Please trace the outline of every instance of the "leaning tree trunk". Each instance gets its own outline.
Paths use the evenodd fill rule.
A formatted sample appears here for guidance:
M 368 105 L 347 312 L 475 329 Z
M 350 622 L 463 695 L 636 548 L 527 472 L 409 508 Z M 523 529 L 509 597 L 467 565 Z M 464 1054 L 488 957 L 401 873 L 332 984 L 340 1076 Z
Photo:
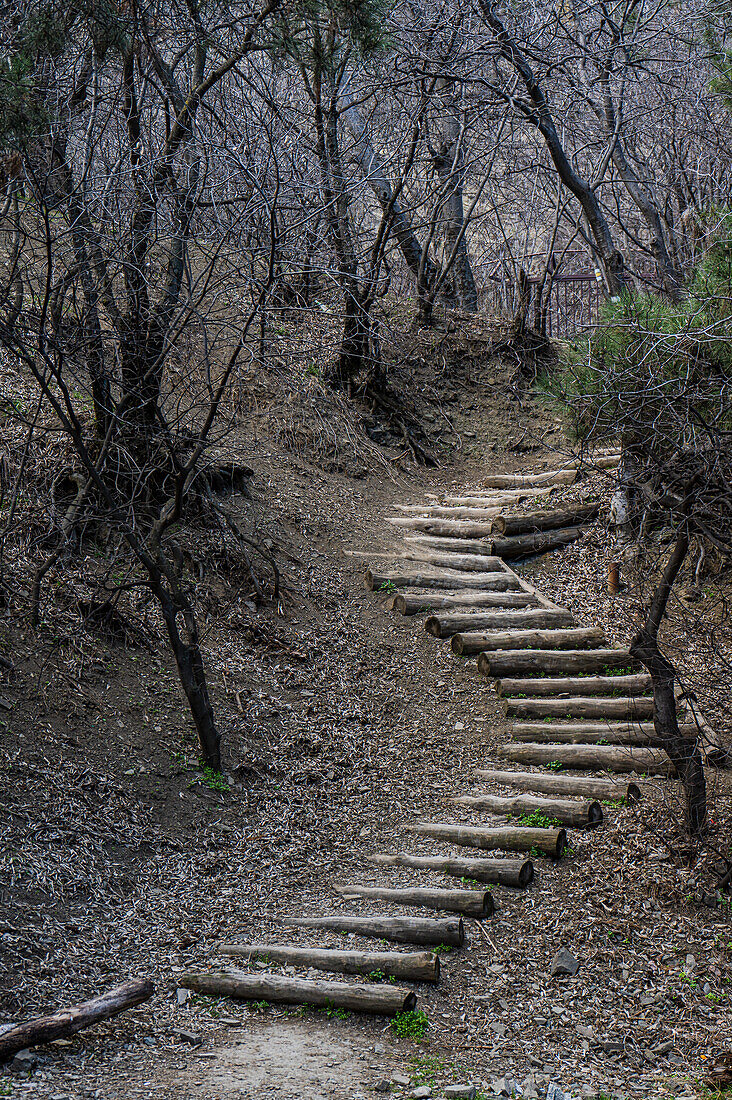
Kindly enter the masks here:
M 213 709 L 209 694 L 194 611 L 185 600 L 176 597 L 160 585 L 156 593 L 159 601 L 182 687 L 186 696 L 198 736 L 203 764 L 216 772 L 221 772 L 220 733 L 216 726 Z M 183 615 L 185 637 L 182 637 L 178 625 L 179 614 Z
M 687 821 L 690 832 L 695 836 L 703 833 L 707 824 L 706 784 L 700 747 L 697 739 L 684 736 L 679 727 L 674 686 L 676 675 L 674 668 L 659 648 L 658 633 L 672 587 L 684 561 L 689 547 L 688 521 L 685 516 L 673 550 L 653 597 L 646 619 L 629 647 L 631 655 L 641 661 L 647 669 L 652 680 L 654 703 L 654 727 L 659 743 L 675 766 L 683 786 L 686 802 Z

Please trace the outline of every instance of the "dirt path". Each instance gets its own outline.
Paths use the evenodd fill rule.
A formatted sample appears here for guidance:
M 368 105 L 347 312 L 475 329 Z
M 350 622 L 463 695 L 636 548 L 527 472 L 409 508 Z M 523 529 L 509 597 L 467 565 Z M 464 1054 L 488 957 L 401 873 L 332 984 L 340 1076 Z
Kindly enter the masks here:
M 392 504 L 447 485 L 447 479 L 423 478 L 420 485 L 359 485 L 313 471 L 291 470 L 285 492 L 276 470 L 258 490 L 264 537 L 288 528 L 288 570 L 293 591 L 308 594 L 290 602 L 285 617 L 271 614 L 259 636 L 247 632 L 262 617 L 213 623 L 207 644 L 220 670 L 219 703 L 229 700 L 232 789 L 215 791 L 155 759 L 139 779 L 130 775 L 130 755 L 94 744 L 94 729 L 79 731 L 93 772 L 121 785 L 138 781 L 139 836 L 118 829 L 119 900 L 111 906 L 87 890 L 61 911 L 52 904 L 35 919 L 33 950 L 46 964 L 28 968 L 27 1004 L 63 1003 L 64 990 L 96 989 L 132 972 L 154 972 L 159 992 L 156 1001 L 117 1021 L 40 1054 L 36 1069 L 0 1076 L 8 1095 L 48 1098 L 201 1097 L 207 1099 L 369 1096 L 378 1081 L 391 1078 L 399 1096 L 426 1085 L 438 1098 L 449 1083 L 472 1081 L 488 1096 L 516 1081 L 529 1099 L 555 1081 L 574 1094 L 653 1095 L 690 1092 L 690 1072 L 703 1070 L 702 1051 L 714 1048 L 724 1017 L 729 966 L 717 916 L 662 905 L 663 849 L 643 832 L 641 810 L 613 819 L 600 840 L 578 833 L 569 860 L 550 870 L 540 864 L 537 883 L 528 894 L 496 890 L 500 910 L 488 926 L 468 921 L 469 946 L 459 959 L 443 956 L 443 982 L 420 993 L 430 1028 L 424 1040 L 398 1039 L 383 1019 L 335 1018 L 197 999 L 179 1005 L 174 982 L 181 969 L 206 962 L 219 939 L 275 937 L 282 912 L 366 911 L 333 895 L 331 881 L 364 879 L 363 851 L 392 848 L 395 836 L 420 817 L 434 816 L 505 738 L 505 723 L 497 696 L 469 662 L 457 659 L 412 619 L 394 617 L 362 587 L 363 562 L 343 551 L 374 549 L 374 531 L 391 541 L 382 519 Z M 180 703 L 169 669 L 134 670 L 149 693 L 141 715 L 112 687 L 99 714 L 170 741 L 179 725 Z M 88 779 L 79 828 L 78 866 L 67 873 L 108 868 L 86 845 L 84 820 L 102 832 L 112 802 Z M 14 772 L 14 799 L 49 800 L 40 769 Z M 577 978 L 550 977 L 550 960 L 565 945 L 583 962 Z M 394 870 L 394 886 L 414 883 L 408 872 Z M 20 899 L 32 916 L 35 898 L 29 889 Z M 446 846 L 425 842 L 415 851 L 448 851 Z M 12 939 L 19 927 L 11 918 L 3 935 Z M 48 854 L 39 848 L 38 880 Z M 463 821 L 479 823 L 466 809 Z

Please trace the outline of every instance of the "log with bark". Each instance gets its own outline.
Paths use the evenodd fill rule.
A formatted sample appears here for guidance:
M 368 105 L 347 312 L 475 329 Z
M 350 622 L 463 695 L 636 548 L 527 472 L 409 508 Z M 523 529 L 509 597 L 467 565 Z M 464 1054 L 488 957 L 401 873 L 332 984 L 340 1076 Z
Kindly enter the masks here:
M 567 485 L 572 484 L 578 479 L 578 469 L 572 465 L 562 469 L 541 471 L 528 474 L 499 474 L 484 478 L 481 483 L 485 488 L 494 489 L 520 489 L 529 490 L 549 486 Z
M 514 536 L 562 528 L 572 528 L 595 520 L 600 513 L 600 503 L 592 503 L 552 510 L 535 511 L 519 515 L 497 515 L 492 522 L 492 530 L 496 535 Z
M 596 779 L 591 777 L 560 775 L 537 772 L 504 771 L 479 769 L 474 774 L 498 784 L 528 791 L 535 791 L 556 795 L 568 795 L 606 800 L 636 802 L 642 798 L 642 788 L 636 783 L 618 779 Z
M 498 490 L 488 495 L 484 492 L 469 493 L 462 496 L 452 496 L 448 495 L 444 497 L 445 504 L 463 506 L 499 507 L 504 507 L 508 504 L 545 496 L 554 492 L 554 488 L 550 486 L 532 492 L 528 488 Z
M 604 632 L 598 628 L 579 628 L 575 629 L 501 631 L 493 633 L 466 633 L 453 635 L 451 645 L 454 652 L 462 656 L 497 650 L 525 648 L 530 649 L 542 648 L 560 649 L 565 646 L 581 645 L 592 646 L 601 646 L 607 641 Z
M 597 696 L 605 694 L 612 694 L 619 691 L 626 695 L 642 695 L 650 690 L 651 686 L 650 676 L 641 673 L 630 675 L 570 677 L 537 677 L 505 678 L 497 680 L 496 687 L 501 696 L 531 696 L 584 695 Z
M 490 537 L 492 533 L 492 520 L 477 521 L 473 520 L 453 520 L 433 519 L 429 517 L 389 517 L 387 521 L 395 527 L 411 530 L 417 530 L 435 536 L 463 539 L 470 539 Z
M 350 885 L 335 885 L 334 889 L 346 899 L 359 898 L 387 901 L 406 906 L 454 912 L 479 919 L 493 915 L 495 910 L 494 899 L 489 891 L 473 890 L 457 890 L 433 888 L 387 888 L 348 884 Z
M 474 572 L 483 572 L 500 567 L 503 563 L 501 557 L 478 554 L 473 555 L 439 551 L 413 546 L 400 555 L 398 560 L 428 564 L 435 568 L 442 568 L 461 571 Z
M 483 652 L 478 658 L 478 669 L 483 675 L 494 678 L 515 674 L 522 674 L 599 672 L 609 669 L 634 669 L 640 666 L 625 649 L 598 648 L 587 651 L 580 649 L 553 651 L 545 649 L 525 650 L 507 650 L 503 652 Z
M 504 704 L 506 716 L 517 718 L 576 718 L 618 720 L 641 720 L 653 717 L 653 696 L 623 697 L 616 698 L 609 696 L 592 697 L 588 696 L 570 696 L 565 698 L 507 698 Z
M 178 986 L 211 996 L 228 996 L 236 999 L 342 1008 L 350 1011 L 392 1016 L 413 1010 L 417 999 L 414 991 L 389 985 L 372 984 L 360 985 L 326 980 L 316 981 L 265 973 L 253 974 L 233 968 L 217 972 L 186 972 L 178 978 Z
M 547 818 L 566 826 L 577 828 L 593 829 L 603 823 L 603 812 L 600 803 L 595 800 L 588 802 L 578 803 L 566 800 L 539 798 L 532 795 L 521 795 L 510 797 L 498 796 L 487 793 L 458 796 L 450 801 L 475 810 L 485 810 L 496 814 L 518 816 L 539 812 Z
M 535 850 L 560 859 L 566 846 L 566 834 L 564 829 L 522 827 L 518 826 L 509 826 L 498 828 L 483 828 L 441 823 L 425 822 L 410 827 L 411 832 L 450 843 L 487 850 L 526 851 Z
M 398 594 L 387 600 L 387 607 L 403 615 L 412 615 L 424 612 L 462 608 L 496 607 L 501 608 L 521 608 L 537 604 L 536 597 L 529 593 L 521 592 L 485 592 L 479 591 L 452 593 L 442 595 L 434 593 L 408 595 Z
M 492 541 L 493 552 L 504 560 L 512 560 L 536 554 L 544 553 L 564 547 L 581 538 L 587 532 L 587 527 L 572 527 L 552 531 L 540 532 L 510 537 L 494 537 Z
M 534 867 L 530 860 L 495 859 L 485 858 L 451 858 L 439 856 L 419 856 L 408 853 L 378 854 L 368 857 L 371 862 L 381 866 L 392 866 L 440 872 L 446 875 L 517 888 L 525 888 L 534 881 Z
M 515 724 L 511 729 L 512 739 L 516 742 L 550 744 L 603 744 L 648 747 L 658 747 L 652 723 L 640 723 L 634 726 L 618 723 L 561 723 L 525 722 Z
M 365 572 L 364 581 L 365 587 L 372 591 L 393 592 L 395 588 L 416 588 L 433 590 L 477 590 L 490 589 L 496 591 L 518 591 L 521 587 L 520 582 L 511 574 L 494 570 L 476 574 L 447 570 L 435 571 L 405 568 L 388 573 L 369 569 Z
M 492 539 L 480 539 L 441 537 L 430 535 L 411 535 L 404 538 L 404 544 L 417 550 L 422 550 L 446 552 L 455 552 L 463 554 L 474 554 L 486 556 L 494 556 Z
M 544 765 L 557 764 L 571 769 L 605 771 L 621 773 L 635 773 L 669 777 L 675 774 L 673 766 L 663 751 L 645 748 L 627 748 L 610 745 L 568 744 L 545 745 L 532 743 L 498 746 L 495 754 L 504 759 L 523 764 Z
M 450 506 L 430 504 L 428 505 L 395 505 L 396 509 L 409 515 L 415 515 L 423 518 L 440 519 L 475 520 L 491 520 L 500 513 L 500 506 L 496 505 L 488 507 L 482 506 Z
M 352 932 L 362 937 L 383 939 L 393 942 L 411 943 L 427 946 L 441 944 L 460 947 L 464 944 L 465 938 L 462 918 L 437 919 L 409 917 L 354 916 L 343 914 L 329 917 L 301 918 L 284 918 L 282 922 L 286 927 L 299 927 L 340 932 Z
M 216 947 L 216 952 L 222 955 L 262 960 L 277 964 L 290 965 L 327 971 L 367 976 L 375 972 L 408 980 L 438 982 L 440 974 L 440 961 L 438 955 L 428 951 L 418 952 L 375 952 L 267 944 L 223 943 Z
M 46 1016 L 37 1017 L 10 1027 L 0 1033 L 0 1064 L 7 1061 L 20 1051 L 41 1044 L 68 1037 L 94 1024 L 111 1018 L 150 999 L 154 993 L 153 983 L 146 979 L 133 979 L 89 1000 L 64 1008 Z
M 463 634 L 475 632 L 532 628 L 537 629 L 553 629 L 572 626 L 575 621 L 570 611 L 539 608 L 522 611 L 459 613 L 450 613 L 429 617 L 425 623 L 425 628 L 428 633 L 438 638 L 448 638 L 455 634 Z

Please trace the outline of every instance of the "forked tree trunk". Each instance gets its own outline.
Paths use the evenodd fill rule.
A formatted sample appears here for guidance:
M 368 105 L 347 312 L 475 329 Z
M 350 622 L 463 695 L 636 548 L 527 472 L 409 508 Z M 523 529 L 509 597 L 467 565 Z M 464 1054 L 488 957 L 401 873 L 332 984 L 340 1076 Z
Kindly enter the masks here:
M 654 700 L 654 726 L 659 743 L 675 766 L 684 789 L 688 828 L 693 835 L 699 835 L 705 831 L 707 823 L 706 783 L 700 746 L 697 739 L 684 736 L 679 727 L 674 688 L 676 673 L 670 662 L 661 651 L 658 642 L 658 632 L 672 588 L 689 548 L 688 520 L 684 518 L 671 555 L 653 596 L 645 622 L 631 643 L 630 654 L 644 664 L 651 677 Z
M 216 726 L 213 709 L 209 694 L 195 616 L 191 608 L 182 606 L 161 586 L 155 593 L 159 601 L 182 687 L 186 696 L 197 733 L 203 764 L 216 772 L 221 772 L 220 733 Z M 180 635 L 178 616 L 183 615 L 185 638 Z

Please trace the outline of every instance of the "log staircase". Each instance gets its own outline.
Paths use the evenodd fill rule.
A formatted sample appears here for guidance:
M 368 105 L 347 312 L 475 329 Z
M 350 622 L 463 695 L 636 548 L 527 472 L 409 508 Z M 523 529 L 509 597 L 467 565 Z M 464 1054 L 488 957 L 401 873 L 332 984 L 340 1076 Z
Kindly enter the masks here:
M 402 507 L 391 523 L 405 533 L 404 548 L 384 565 L 366 570 L 365 587 L 387 597 L 386 608 L 395 614 L 424 617 L 427 633 L 447 641 L 457 656 L 476 655 L 478 671 L 494 683 L 511 725 L 509 742 L 495 750 L 495 763 L 476 772 L 479 789 L 453 796 L 452 804 L 491 816 L 489 825 L 477 827 L 446 821 L 419 822 L 408 833 L 454 847 L 450 856 L 398 852 L 363 854 L 374 868 L 413 870 L 421 885 L 397 889 L 389 885 L 342 884 L 334 889 L 345 900 L 384 902 L 452 914 L 449 918 L 340 914 L 285 920 L 285 927 L 344 932 L 423 948 L 465 945 L 464 917 L 482 921 L 494 914 L 494 895 L 485 889 L 486 883 L 520 891 L 532 886 L 535 858 L 561 859 L 567 846 L 567 829 L 593 830 L 602 826 L 609 800 L 617 811 L 643 797 L 644 775 L 671 782 L 674 771 L 666 754 L 655 746 L 650 678 L 626 649 L 610 646 L 601 628 L 576 622 L 571 612 L 546 598 L 508 565 L 507 561 L 564 546 L 579 537 L 600 512 L 596 502 L 565 509 L 538 508 L 557 486 L 572 484 L 590 470 L 613 468 L 619 456 L 603 453 L 587 464 L 575 461 L 558 470 L 487 478 L 476 492 Z M 414 990 L 389 984 L 316 981 L 229 969 L 185 974 L 179 984 L 201 992 L 251 999 L 314 1004 L 391 1015 L 415 1009 Z M 352 951 L 273 944 L 219 944 L 223 956 L 368 977 L 374 974 L 416 982 L 439 982 L 441 961 L 435 951 Z M 720 763 L 718 747 L 708 729 L 692 727 L 709 764 Z M 443 877 L 475 882 L 475 888 L 447 889 Z M 460 854 L 463 849 L 479 849 L 480 857 Z M 529 510 L 515 512 L 524 500 Z

